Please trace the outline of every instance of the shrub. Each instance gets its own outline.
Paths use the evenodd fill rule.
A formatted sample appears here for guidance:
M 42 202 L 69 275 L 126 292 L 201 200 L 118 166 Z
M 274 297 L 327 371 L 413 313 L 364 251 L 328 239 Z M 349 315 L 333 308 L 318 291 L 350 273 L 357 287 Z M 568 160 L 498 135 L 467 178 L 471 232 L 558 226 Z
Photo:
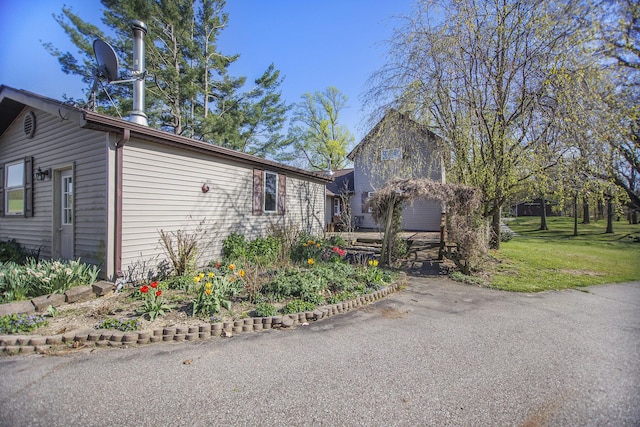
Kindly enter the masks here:
M 298 313 L 302 312 L 311 311 L 315 309 L 316 305 L 310 302 L 299 300 L 292 300 L 284 306 L 281 310 L 282 314 L 287 314 Z
M 326 287 L 322 277 L 316 274 L 314 270 L 303 270 L 291 269 L 278 274 L 274 280 L 264 286 L 262 290 L 264 294 L 271 295 L 275 300 L 279 300 L 289 297 L 296 297 L 308 300 L 316 300 L 315 294 L 320 294 Z
M 171 263 L 176 275 L 180 276 L 195 269 L 198 261 L 199 240 L 207 233 L 202 228 L 204 221 L 199 224 L 197 229 L 192 232 L 188 232 L 185 230 L 178 230 L 174 232 L 166 232 L 161 229 L 160 234 L 162 246 Z
M 223 256 L 226 260 L 233 261 L 240 259 L 246 258 L 247 254 L 248 243 L 243 235 L 234 232 L 226 238 L 223 242 Z
M 13 262 L 18 264 L 22 264 L 27 261 L 28 258 L 33 258 L 37 260 L 39 257 L 39 250 L 35 251 L 31 251 L 24 248 L 14 239 L 12 239 L 5 242 L 0 240 L 0 263 Z
M 42 326 L 44 326 L 48 323 L 43 316 L 38 316 L 40 315 L 33 316 L 25 314 L 12 314 L 8 315 L 0 316 L 0 334 L 12 334 L 30 332 Z
M 256 304 L 254 311 L 255 316 L 258 317 L 267 317 L 274 316 L 278 313 L 277 312 L 276 308 L 271 304 L 269 303 L 264 302 Z
M 247 253 L 247 260 L 251 263 L 263 266 L 274 264 L 278 259 L 281 250 L 282 242 L 274 236 L 268 236 L 264 238 L 257 238 L 248 244 Z

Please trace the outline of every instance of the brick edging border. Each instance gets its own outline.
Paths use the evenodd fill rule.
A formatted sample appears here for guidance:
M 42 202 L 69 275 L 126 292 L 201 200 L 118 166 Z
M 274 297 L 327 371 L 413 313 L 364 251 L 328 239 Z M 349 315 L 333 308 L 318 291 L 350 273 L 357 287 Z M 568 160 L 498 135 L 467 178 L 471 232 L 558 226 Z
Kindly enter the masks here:
M 255 317 L 223 322 L 205 323 L 195 326 L 174 326 L 158 328 L 151 330 L 124 332 L 116 330 L 98 329 L 77 330 L 50 336 L 28 335 L 0 335 L 0 354 L 10 355 L 23 354 L 44 354 L 65 348 L 84 348 L 88 346 L 125 348 L 132 346 L 161 342 L 176 342 L 206 340 L 215 337 L 229 337 L 235 334 L 273 329 L 289 328 L 313 321 L 317 321 L 349 311 L 376 301 L 400 289 L 406 283 L 406 274 L 402 273 L 397 281 L 382 289 L 342 302 L 318 307 L 313 311 L 268 317 Z

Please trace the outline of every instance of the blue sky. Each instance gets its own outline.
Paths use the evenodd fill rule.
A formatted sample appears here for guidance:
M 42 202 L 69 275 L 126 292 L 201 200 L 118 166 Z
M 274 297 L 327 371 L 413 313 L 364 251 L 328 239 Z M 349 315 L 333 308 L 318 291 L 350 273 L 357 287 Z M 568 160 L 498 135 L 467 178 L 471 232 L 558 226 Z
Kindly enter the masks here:
M 356 137 L 356 144 L 366 132 L 366 116 L 361 99 L 367 78 L 384 64 L 387 48 L 383 43 L 391 37 L 393 28 L 401 25 L 397 17 L 411 13 L 414 0 L 228 0 L 226 10 L 229 14 L 229 26 L 220 34 L 219 49 L 226 54 L 241 54 L 240 59 L 229 69 L 232 76 L 248 76 L 249 81 L 260 76 L 272 61 L 285 78 L 282 88 L 284 100 L 289 103 L 299 102 L 302 93 L 320 91 L 331 85 L 335 86 L 349 98 L 349 107 L 343 111 L 341 121 Z M 63 94 L 80 99 L 84 87 L 79 77 L 64 74 L 55 58 L 44 49 L 41 43 L 49 41 L 62 50 L 74 53 L 73 46 L 51 15 L 61 13 L 62 6 L 66 4 L 82 17 L 106 30 L 100 21 L 102 6 L 98 0 L 0 0 L 0 84 L 27 90 L 56 99 L 61 99 Z

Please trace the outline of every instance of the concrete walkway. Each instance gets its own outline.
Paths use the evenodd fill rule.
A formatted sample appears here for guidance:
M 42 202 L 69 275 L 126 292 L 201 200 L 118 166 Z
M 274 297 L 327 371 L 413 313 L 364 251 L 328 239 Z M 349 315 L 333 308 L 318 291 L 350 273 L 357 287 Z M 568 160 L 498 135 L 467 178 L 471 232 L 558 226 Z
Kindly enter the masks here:
M 0 424 L 4 426 L 170 426 L 251 426 L 358 425 L 393 426 L 522 426 L 589 425 L 638 426 L 640 417 L 640 282 L 588 288 L 588 292 L 570 291 L 530 294 L 507 293 L 468 286 L 438 278 L 410 278 L 409 287 L 372 305 L 289 331 L 266 331 L 194 343 L 166 343 L 129 349 L 100 349 L 53 357 L 33 356 L 0 357 Z

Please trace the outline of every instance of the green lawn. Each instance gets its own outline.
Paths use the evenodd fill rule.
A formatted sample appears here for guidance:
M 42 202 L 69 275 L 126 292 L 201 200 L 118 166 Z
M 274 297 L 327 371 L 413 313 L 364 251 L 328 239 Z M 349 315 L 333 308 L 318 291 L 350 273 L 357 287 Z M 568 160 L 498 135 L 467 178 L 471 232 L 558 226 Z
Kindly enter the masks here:
M 555 289 L 573 288 L 601 284 L 640 280 L 640 241 L 640 225 L 632 225 L 622 221 L 614 223 L 614 234 L 605 234 L 606 222 L 602 220 L 588 225 L 578 224 L 578 236 L 573 236 L 573 218 L 548 217 L 548 231 L 539 231 L 540 217 L 522 217 L 506 223 L 518 235 L 508 242 L 503 242 L 499 251 L 492 255 L 499 262 L 491 278 L 489 286 L 499 289 L 514 291 L 534 292 Z

